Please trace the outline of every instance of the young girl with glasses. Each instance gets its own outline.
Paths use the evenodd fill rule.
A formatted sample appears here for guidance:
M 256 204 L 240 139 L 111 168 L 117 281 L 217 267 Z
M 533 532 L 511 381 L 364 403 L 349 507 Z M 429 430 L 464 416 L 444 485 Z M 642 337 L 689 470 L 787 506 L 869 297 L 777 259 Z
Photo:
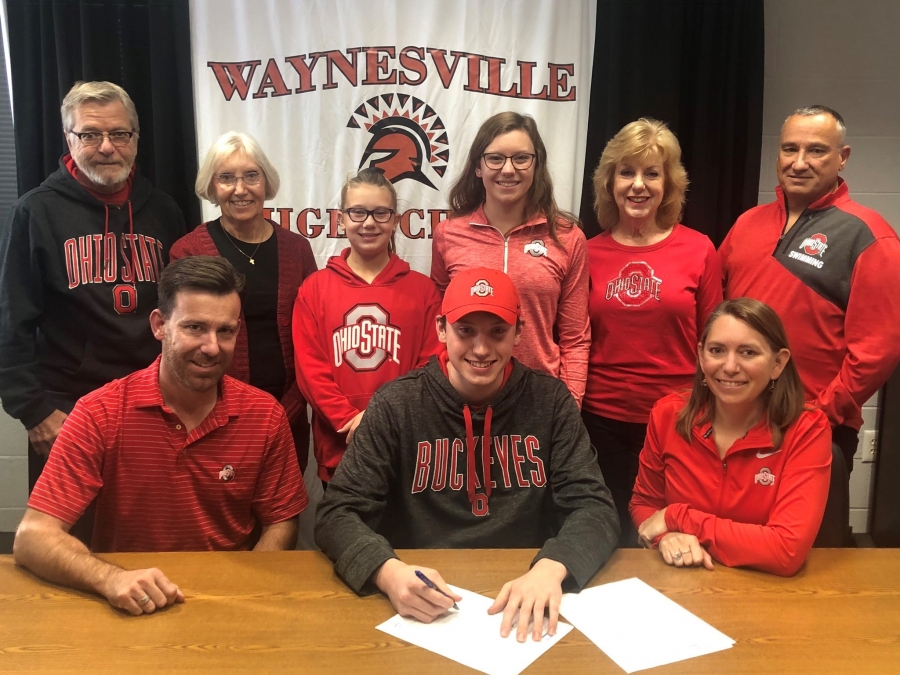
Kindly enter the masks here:
M 575 216 L 559 209 L 555 203 L 545 147 L 533 118 L 506 111 L 484 121 L 470 148 L 465 167 L 450 192 L 450 217 L 434 229 L 431 276 L 442 293 L 456 273 L 474 267 L 488 267 L 504 271 L 513 279 L 521 295 L 523 328 L 514 356 L 525 365 L 562 379 L 580 406 L 585 387 L 590 337 L 588 314 L 588 271 L 586 241 Z
M 328 260 L 326 267 L 310 277 L 299 290 L 293 313 L 293 330 L 299 386 L 313 409 L 312 425 L 315 457 L 318 463 L 318 474 L 324 483 L 330 481 L 364 413 L 369 399 L 378 387 L 424 364 L 440 347 L 434 325 L 441 299 L 431 279 L 413 270 L 393 252 L 393 234 L 399 222 L 396 190 L 380 171 L 367 168 L 345 182 L 341 192 L 341 219 L 350 247 Z

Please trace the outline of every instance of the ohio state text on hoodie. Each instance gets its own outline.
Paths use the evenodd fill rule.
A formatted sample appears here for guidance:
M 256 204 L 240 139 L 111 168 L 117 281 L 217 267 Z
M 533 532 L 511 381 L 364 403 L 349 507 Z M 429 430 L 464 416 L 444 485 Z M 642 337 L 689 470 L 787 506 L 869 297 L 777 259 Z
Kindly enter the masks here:
M 440 307 L 441 299 L 433 282 L 423 274 L 411 270 L 408 264 L 394 254 L 379 275 L 370 283 L 357 276 L 346 263 L 350 248 L 328 260 L 326 268 L 311 275 L 299 290 L 293 316 L 293 333 L 297 380 L 303 394 L 313 408 L 312 427 L 319 478 L 330 481 L 346 448 L 346 435 L 336 432 L 367 407 L 371 396 L 380 386 L 426 363 L 430 356 L 440 350 L 435 323 Z
M 71 174 L 62 157 L 59 168 L 40 185 L 15 202 L 0 234 L 0 393 L 5 411 L 31 429 L 62 405 L 72 405 L 80 397 L 105 384 L 149 365 L 161 351 L 149 327 L 149 315 L 157 306 L 157 283 L 172 244 L 186 232 L 182 214 L 173 199 L 156 189 L 134 168 L 131 191 L 123 207 L 108 205 L 92 196 Z

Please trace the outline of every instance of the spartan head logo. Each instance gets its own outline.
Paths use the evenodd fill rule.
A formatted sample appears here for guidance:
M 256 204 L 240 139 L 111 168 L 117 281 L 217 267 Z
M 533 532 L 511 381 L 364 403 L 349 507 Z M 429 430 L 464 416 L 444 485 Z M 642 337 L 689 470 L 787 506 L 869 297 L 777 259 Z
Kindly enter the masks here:
M 372 136 L 367 145 L 360 162 L 359 169 L 370 168 L 379 170 L 394 184 L 405 179 L 410 179 L 437 190 L 432 179 L 443 178 L 449 162 L 449 143 L 445 126 L 435 111 L 422 100 L 406 94 L 384 94 L 369 99 L 358 107 L 348 121 L 347 128 L 365 129 Z

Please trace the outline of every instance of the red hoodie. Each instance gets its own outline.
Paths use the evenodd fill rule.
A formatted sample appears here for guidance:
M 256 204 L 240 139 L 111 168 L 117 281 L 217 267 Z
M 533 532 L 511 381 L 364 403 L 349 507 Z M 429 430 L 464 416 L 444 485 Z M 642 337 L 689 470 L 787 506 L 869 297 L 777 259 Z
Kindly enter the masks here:
M 319 478 L 330 481 L 346 448 L 346 436 L 336 432 L 366 407 L 371 396 L 380 386 L 426 363 L 429 357 L 441 350 L 435 327 L 435 318 L 439 314 L 441 298 L 429 277 L 411 270 L 407 263 L 395 255 L 371 284 L 358 277 L 346 263 L 350 248 L 328 260 L 326 268 L 310 276 L 299 290 L 293 313 L 293 334 L 298 385 L 313 409 L 312 428 Z

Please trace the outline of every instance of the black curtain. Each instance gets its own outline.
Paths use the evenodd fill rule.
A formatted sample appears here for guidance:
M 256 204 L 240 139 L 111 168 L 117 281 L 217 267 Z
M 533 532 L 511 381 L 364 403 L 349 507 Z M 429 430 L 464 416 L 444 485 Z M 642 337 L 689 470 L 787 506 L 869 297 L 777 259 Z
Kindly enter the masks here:
M 173 197 L 181 208 L 190 227 L 200 222 L 200 206 L 192 190 L 197 168 L 191 65 L 189 8 L 187 0 L 7 0 L 19 195 L 35 187 L 57 168 L 59 158 L 66 150 L 59 109 L 64 96 L 76 81 L 107 80 L 122 86 L 134 100 L 140 120 L 141 130 L 137 160 L 141 170 L 157 187 Z
M 878 547 L 900 547 L 900 491 L 896 488 L 900 482 L 900 367 L 892 375 L 881 392 L 877 425 L 878 436 L 872 509 L 870 519 L 870 531 L 874 544 Z M 868 448 L 863 448 L 863 452 L 868 452 Z
M 605 144 L 627 123 L 648 115 L 666 122 L 679 139 L 690 181 L 683 223 L 708 235 L 718 247 L 739 214 L 757 203 L 761 148 L 764 69 L 764 29 L 763 0 L 598 0 L 598 7 L 583 195 L 580 215 L 588 238 L 601 231 L 592 207 L 594 195 L 591 178 Z

